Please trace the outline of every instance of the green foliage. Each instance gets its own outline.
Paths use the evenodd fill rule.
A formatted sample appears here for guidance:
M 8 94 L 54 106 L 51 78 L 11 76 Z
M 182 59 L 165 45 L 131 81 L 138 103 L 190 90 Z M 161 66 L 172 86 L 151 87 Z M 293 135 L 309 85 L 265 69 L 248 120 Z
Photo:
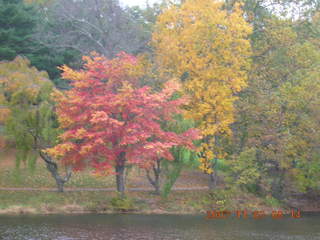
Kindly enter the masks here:
M 212 163 L 214 171 L 229 172 L 230 170 L 230 165 L 228 164 L 228 160 L 224 159 L 220 158 L 222 159 L 215 158 L 210 161 Z
M 36 13 L 35 9 L 31 6 L 24 4 L 22 0 L 0 0 L 0 59 L 13 60 L 17 55 L 30 53 L 33 46 L 32 34 L 33 34 L 36 24 Z
M 2 111 L 8 115 L 4 122 L 4 128 L 6 137 L 15 142 L 15 146 L 17 150 L 16 167 L 19 168 L 22 161 L 27 161 L 30 168 L 34 168 L 39 149 L 42 149 L 55 143 L 58 132 L 57 127 L 58 127 L 54 110 L 54 105 L 49 96 L 54 89 L 53 85 L 48 79 L 47 73 L 41 72 L 30 66 L 30 62 L 26 58 L 17 57 L 13 62 L 0 62 L 0 74 L 2 78 L 0 82 L 0 104 L 3 106 Z
M 17 149 L 15 164 L 15 166 L 17 170 L 18 173 L 20 174 L 18 170 L 21 166 L 21 162 L 22 163 L 25 165 L 27 165 L 28 169 L 31 173 L 34 173 L 36 167 L 36 163 L 38 155 L 33 149 L 28 149 L 23 147 L 27 145 L 21 145 L 21 147 Z
M 211 191 L 208 196 L 208 200 L 215 206 L 216 206 L 217 210 L 226 210 L 226 208 L 230 203 L 231 198 L 232 200 L 232 191 L 224 189 L 218 189 Z
M 180 146 L 178 147 L 172 147 L 171 152 L 174 157 L 174 161 L 162 161 L 162 164 L 164 172 L 164 178 L 165 180 L 163 185 L 162 194 L 163 197 L 167 198 L 173 186 L 180 175 L 181 172 L 184 167 L 191 168 L 195 168 L 199 166 L 198 157 L 196 153 L 185 148 Z M 195 126 L 192 120 L 184 119 L 181 115 L 177 115 L 174 121 L 167 123 L 166 129 L 178 133 L 182 133 Z
M 254 192 L 261 191 L 265 194 L 271 193 L 273 197 L 278 197 L 292 190 L 304 192 L 319 189 L 319 174 L 320 166 L 319 151 L 316 145 L 320 143 L 319 133 L 318 107 L 320 103 L 320 93 L 319 84 L 320 74 L 319 70 L 320 62 L 320 51 L 317 43 L 320 35 L 316 35 L 319 24 L 316 16 L 305 21 L 296 21 L 280 18 L 275 15 L 270 14 L 257 20 L 264 26 L 255 26 L 255 30 L 252 36 L 252 44 L 254 52 L 252 71 L 249 76 L 249 86 L 241 95 L 237 106 L 238 118 L 234 128 L 234 145 L 229 149 L 234 149 L 233 153 L 235 158 L 240 158 L 241 154 L 251 148 L 256 150 L 255 159 L 255 166 L 249 164 L 250 171 L 243 171 L 245 175 L 260 179 L 256 184 L 246 177 L 238 179 L 242 183 L 253 182 L 244 188 Z
M 28 168 L 31 172 L 33 175 L 35 172 L 35 171 L 37 160 L 38 154 L 36 152 L 32 151 L 30 151 L 29 154 L 28 159 L 26 161 L 28 164 Z
M 31 61 L 32 65 L 37 67 L 37 69 L 42 70 L 47 72 L 50 78 L 56 86 L 57 88 L 62 89 L 66 89 L 70 88 L 70 87 L 67 81 L 60 78 L 61 71 L 57 67 L 66 64 L 70 65 L 78 59 L 80 58 L 79 52 L 71 49 L 65 49 L 64 51 L 60 52 L 56 50 L 52 47 L 43 46 L 39 45 L 37 49 L 32 54 L 26 55 Z
M 113 209 L 121 211 L 130 211 L 134 209 L 134 203 L 133 199 L 130 198 L 126 196 L 122 196 L 119 192 L 118 196 L 115 197 L 110 200 L 110 203 Z
M 163 185 L 162 194 L 163 197 L 167 198 L 173 186 L 177 180 L 180 175 L 183 168 L 184 167 L 188 167 L 188 168 L 192 167 L 196 168 L 197 167 L 199 162 L 198 162 L 196 153 L 192 152 L 189 150 L 182 147 L 174 147 L 171 151 L 174 157 L 174 161 L 163 161 L 163 167 L 165 174 L 165 181 Z
M 11 173 L 12 174 L 7 176 L 8 178 L 6 179 L 10 179 L 10 183 L 11 182 L 15 185 L 23 184 L 23 180 L 22 173 L 21 169 L 16 167 Z
M 141 8 L 138 6 L 128 7 L 126 10 L 130 17 L 138 23 L 142 25 L 145 30 L 144 32 L 148 34 L 148 38 L 150 38 L 151 33 L 153 30 L 157 17 L 161 12 L 161 7 L 163 4 L 154 3 L 152 6 L 148 5 L 147 8 Z
M 269 195 L 265 197 L 264 202 L 269 206 L 273 207 L 277 207 L 277 208 L 281 207 L 282 204 L 281 203 L 279 200 Z
M 56 0 L 25 0 L 23 1 L 27 4 L 37 4 L 43 6 L 44 6 Z
M 243 190 L 246 190 L 250 192 L 256 192 L 258 188 L 259 178 L 260 178 L 262 169 L 258 165 L 256 158 L 256 150 L 252 148 L 251 149 L 247 149 L 242 152 L 238 155 L 226 162 L 229 168 L 227 168 L 231 171 L 226 173 L 230 176 L 226 177 L 228 184 L 234 188 L 239 188 Z
M 78 57 L 78 51 L 66 49 L 62 52 L 58 52 L 52 47 L 44 46 L 36 37 L 37 34 L 43 34 L 37 32 L 39 25 L 43 25 L 43 28 L 47 28 L 51 23 L 45 20 L 46 16 L 41 10 L 36 4 L 26 4 L 23 0 L 8 1 L 0 0 L 0 60 L 12 60 L 19 55 L 27 57 L 31 62 L 32 65 L 37 67 L 37 69 L 47 71 L 51 79 L 53 79 L 57 86 L 65 87 L 65 82 L 59 79 L 60 72 L 56 67 L 60 65 L 69 63 Z M 37 4 L 41 4 L 39 0 Z

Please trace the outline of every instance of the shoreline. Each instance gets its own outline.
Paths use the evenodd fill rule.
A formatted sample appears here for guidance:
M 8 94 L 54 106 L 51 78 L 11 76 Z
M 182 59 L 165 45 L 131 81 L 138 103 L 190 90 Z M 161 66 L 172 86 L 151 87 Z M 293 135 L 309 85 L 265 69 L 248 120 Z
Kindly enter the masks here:
M 93 214 L 106 215 L 120 214 L 147 215 L 201 215 L 205 218 L 208 213 L 206 212 L 211 211 L 222 212 L 222 210 L 206 209 L 202 211 L 172 211 L 165 209 L 158 208 L 151 210 L 136 209 L 130 210 L 114 210 L 110 209 L 106 210 L 93 209 L 89 210 L 80 205 L 56 206 L 52 208 L 44 206 L 40 206 L 40 208 L 36 208 L 27 206 L 19 205 L 13 205 L 6 208 L 0 209 L 0 216 L 36 216 L 59 215 L 71 216 L 74 215 L 89 215 Z M 300 210 L 302 216 L 305 213 L 320 213 L 320 209 L 309 210 L 298 209 L 290 208 L 292 209 L 284 208 L 271 208 L 267 206 L 263 208 L 253 210 L 249 210 L 245 208 L 240 209 L 225 209 L 234 215 L 237 210 L 242 212 L 246 210 L 250 219 L 255 211 L 260 211 L 264 212 L 267 217 L 272 215 L 272 211 L 281 211 L 285 215 L 291 215 L 293 209 L 296 212 Z

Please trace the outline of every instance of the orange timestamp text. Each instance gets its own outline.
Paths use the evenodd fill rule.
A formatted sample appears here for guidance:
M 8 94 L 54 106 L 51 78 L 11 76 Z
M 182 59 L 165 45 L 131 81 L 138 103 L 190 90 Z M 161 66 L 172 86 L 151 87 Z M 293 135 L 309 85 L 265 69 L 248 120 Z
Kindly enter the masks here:
M 212 210 L 211 211 L 207 211 L 206 219 L 225 219 L 231 216 L 233 216 L 240 219 L 247 219 L 250 215 L 255 219 L 261 219 L 267 217 L 267 214 L 263 211 L 252 211 L 242 210 L 230 211 L 226 210 L 222 211 Z M 274 219 L 281 219 L 286 215 L 280 210 L 275 210 L 277 211 L 272 211 L 270 215 Z M 291 210 L 291 214 L 288 215 L 292 218 L 298 219 L 296 218 L 301 218 L 301 211 L 299 210 Z

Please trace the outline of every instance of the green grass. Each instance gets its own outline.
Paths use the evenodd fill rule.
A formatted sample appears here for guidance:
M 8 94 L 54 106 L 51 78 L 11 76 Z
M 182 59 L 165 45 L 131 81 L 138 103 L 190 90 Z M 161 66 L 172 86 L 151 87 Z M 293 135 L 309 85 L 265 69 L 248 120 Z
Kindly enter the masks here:
M 48 213 L 53 212 L 59 212 L 63 213 L 72 211 L 72 207 L 77 206 L 78 211 L 92 211 L 97 210 L 101 211 L 102 207 L 103 208 L 107 209 L 112 194 L 104 192 L 69 192 L 65 193 L 49 192 L 37 192 L 35 195 L 35 192 L 15 192 L 10 191 L 6 192 L 1 192 L 0 203 L 0 209 L 8 209 L 11 207 L 19 206 L 23 209 L 35 209 L 36 212 Z
M 56 183 L 48 171 L 45 166 L 38 166 L 33 172 L 26 168 L 18 169 L 13 168 L 0 170 L 0 187 L 23 187 L 44 188 L 55 187 Z M 85 187 L 89 188 L 104 187 L 114 187 L 114 176 L 109 176 L 97 177 L 91 174 L 89 170 L 82 172 L 74 172 L 68 183 L 64 187 Z
M 269 196 L 267 196 L 264 200 L 264 201 L 268 206 L 275 207 L 281 207 L 282 204 L 281 203 L 279 200 L 273 197 Z
M 195 213 L 204 212 L 209 209 L 204 206 L 198 204 L 196 208 L 191 203 L 199 202 L 204 197 L 205 193 L 200 193 L 184 192 L 174 193 L 169 196 L 169 199 L 163 199 L 148 192 L 137 192 L 127 193 L 127 195 L 124 199 L 120 199 L 116 192 L 65 192 L 65 193 L 49 192 L 24 192 L 2 191 L 4 192 L 0 192 L 0 213 L 41 213 L 45 214 L 54 213 L 69 213 L 94 212 L 98 213 L 109 212 L 126 212 L 153 213 Z M 193 202 L 188 202 L 187 199 L 193 199 Z
M 203 191 L 173 191 L 166 199 L 155 195 L 150 192 L 128 192 L 127 197 L 123 200 L 119 199 L 116 192 L 68 192 L 62 193 L 41 191 L 37 192 L 32 191 L 0 191 L 0 213 L 63 213 L 100 212 L 135 211 L 141 213 L 204 213 L 209 210 L 214 209 L 261 209 L 267 206 L 279 206 L 279 203 L 273 199 L 259 199 L 254 195 L 241 192 L 230 192 L 226 190 L 217 189 L 213 192 Z M 27 167 L 22 165 L 20 170 L 15 169 L 8 158 L 2 158 L 8 162 L 0 168 L 0 187 L 39 188 L 56 188 L 55 182 L 43 163 L 39 161 L 36 168 L 32 171 Z M 74 172 L 70 180 L 65 186 L 67 188 L 106 188 L 115 187 L 115 175 L 99 177 L 93 175 L 89 169 L 82 172 Z M 151 188 L 144 175 L 144 171 L 133 168 L 127 180 L 127 188 L 138 186 Z M 188 182 L 183 181 L 183 186 L 189 186 L 193 184 L 192 177 L 187 179 Z M 192 170 L 188 169 L 184 169 L 184 174 Z
M 60 214 L 81 213 L 105 213 L 128 212 L 134 212 L 144 214 L 159 214 L 163 213 L 167 214 L 171 213 L 178 214 L 204 214 L 209 210 L 215 209 L 218 210 L 227 210 L 232 211 L 246 209 L 250 212 L 256 210 L 263 210 L 267 212 L 271 212 L 272 208 L 268 207 L 263 200 L 248 196 L 239 194 L 235 197 L 228 199 L 228 201 L 221 203 L 223 194 L 217 192 L 214 196 L 207 191 L 175 191 L 170 194 L 168 198 L 164 198 L 155 195 L 150 192 L 127 192 L 125 199 L 120 199 L 117 192 L 90 192 L 86 191 L 82 192 L 67 192 L 63 193 L 40 191 L 42 192 L 16 191 L 0 191 L 0 214 L 17 214 L 22 213 L 39 214 L 45 214 L 56 213 Z

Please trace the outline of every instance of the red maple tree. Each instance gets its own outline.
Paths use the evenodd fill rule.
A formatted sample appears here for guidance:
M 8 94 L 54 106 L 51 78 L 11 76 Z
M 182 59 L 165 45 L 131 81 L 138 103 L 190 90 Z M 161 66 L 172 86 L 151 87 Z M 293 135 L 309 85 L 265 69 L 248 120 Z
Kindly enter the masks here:
M 65 164 L 72 165 L 76 169 L 80 170 L 87 166 L 91 166 L 99 172 L 112 172 L 115 168 L 117 187 L 117 191 L 124 193 L 124 169 L 127 164 L 133 164 L 143 168 L 151 168 L 157 159 L 162 158 L 169 160 L 174 160 L 169 150 L 174 146 L 180 145 L 194 150 L 193 140 L 200 138 L 197 129 L 190 129 L 182 134 L 164 131 L 161 127 L 162 121 L 173 121 L 173 115 L 180 113 L 180 106 L 188 100 L 184 98 L 173 99 L 172 95 L 178 90 L 179 86 L 176 82 L 172 81 L 167 82 L 161 92 L 154 92 L 149 86 L 139 86 L 139 79 L 141 75 L 137 58 L 122 52 L 115 58 L 110 60 L 96 54 L 89 57 L 82 57 L 85 62 L 83 69 L 79 71 L 73 70 L 66 66 L 62 67 L 64 79 L 70 80 L 73 88 L 62 95 L 57 93 L 55 98 L 57 102 L 57 112 L 61 126 L 64 131 L 60 136 L 62 142 L 53 148 L 46 150 L 50 155 L 60 158 Z

